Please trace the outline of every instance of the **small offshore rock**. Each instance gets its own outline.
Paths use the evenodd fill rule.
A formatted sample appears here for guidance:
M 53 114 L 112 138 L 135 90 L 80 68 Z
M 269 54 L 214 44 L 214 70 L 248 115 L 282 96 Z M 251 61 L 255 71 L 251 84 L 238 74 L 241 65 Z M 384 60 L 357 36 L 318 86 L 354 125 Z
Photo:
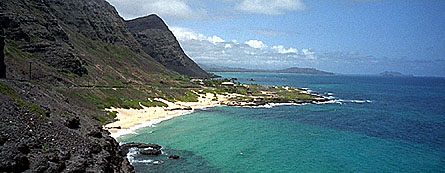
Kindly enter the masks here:
M 171 155 L 167 157 L 170 159 L 179 159 L 181 157 L 177 155 Z
M 161 151 L 162 146 L 155 144 L 148 144 L 140 143 L 136 143 L 130 142 L 132 143 L 127 143 L 120 146 L 121 150 L 121 154 L 122 156 L 126 156 L 126 155 L 129 151 L 130 148 L 150 148 Z
M 144 150 L 143 150 L 139 152 L 139 154 L 146 155 L 154 155 L 154 156 L 162 154 L 161 150 L 155 149 L 150 149 L 152 148 Z

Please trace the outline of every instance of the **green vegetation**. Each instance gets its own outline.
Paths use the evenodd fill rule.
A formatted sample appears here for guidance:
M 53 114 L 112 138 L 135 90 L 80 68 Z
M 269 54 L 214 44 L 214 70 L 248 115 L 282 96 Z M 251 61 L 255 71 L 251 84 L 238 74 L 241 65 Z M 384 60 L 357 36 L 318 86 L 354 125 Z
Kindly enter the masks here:
M 145 101 L 141 102 L 142 105 L 148 107 L 167 107 L 168 105 L 162 102 L 156 101 Z
M 103 116 L 97 115 L 93 117 L 95 118 L 93 119 L 97 119 L 95 120 L 99 121 L 100 124 L 104 124 L 108 123 L 111 119 L 109 119 Z
M 0 93 L 5 95 L 7 96 L 14 101 L 14 103 L 23 108 L 35 113 L 35 114 L 39 115 L 43 118 L 47 118 L 45 112 L 41 107 L 34 103 L 30 101 L 24 100 L 21 95 L 14 90 L 14 89 L 7 85 L 1 82 L 0 83 Z
M 187 91 L 186 90 L 185 95 L 177 97 L 176 100 L 186 102 L 197 102 L 198 100 L 198 95 L 194 93 L 191 91 Z
M 20 50 L 18 47 L 14 46 L 16 44 L 11 44 L 10 48 L 9 46 L 8 49 L 10 51 L 6 51 L 8 52 L 8 55 L 14 54 L 17 55 L 22 58 L 32 58 L 32 55 L 28 53 L 26 53 Z
M 148 107 L 159 107 L 168 106 L 161 102 L 148 100 L 146 99 L 156 97 L 150 93 L 156 92 L 146 88 L 142 89 L 130 88 L 108 89 L 81 89 L 75 90 L 67 88 L 68 89 L 58 89 L 57 91 L 67 96 L 77 99 L 81 103 L 83 103 L 91 108 L 99 110 L 103 110 L 106 108 L 117 107 L 115 108 L 138 109 L 142 109 L 141 105 Z
M 100 124 L 105 124 L 107 123 L 111 120 L 115 119 L 117 117 L 117 113 L 119 112 L 111 111 L 104 111 L 104 114 L 105 116 L 98 115 L 94 116 L 95 119 L 99 121 Z

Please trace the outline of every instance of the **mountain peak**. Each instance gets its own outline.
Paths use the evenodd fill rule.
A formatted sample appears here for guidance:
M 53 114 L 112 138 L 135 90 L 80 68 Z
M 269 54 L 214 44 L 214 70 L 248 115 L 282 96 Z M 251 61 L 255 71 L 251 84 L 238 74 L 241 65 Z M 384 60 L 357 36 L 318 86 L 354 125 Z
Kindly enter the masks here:
M 167 25 L 165 23 L 162 18 L 155 14 L 150 14 L 150 15 L 130 20 L 127 23 L 129 29 L 133 32 L 138 32 L 149 29 L 157 29 L 165 31 L 167 31 L 169 30 Z
M 203 70 L 191 59 L 185 54 L 176 38 L 165 23 L 159 16 L 153 14 L 147 16 L 128 21 L 126 21 L 127 28 L 132 32 L 136 39 L 140 44 L 145 52 L 167 68 L 180 74 L 195 77 L 205 78 L 212 76 Z

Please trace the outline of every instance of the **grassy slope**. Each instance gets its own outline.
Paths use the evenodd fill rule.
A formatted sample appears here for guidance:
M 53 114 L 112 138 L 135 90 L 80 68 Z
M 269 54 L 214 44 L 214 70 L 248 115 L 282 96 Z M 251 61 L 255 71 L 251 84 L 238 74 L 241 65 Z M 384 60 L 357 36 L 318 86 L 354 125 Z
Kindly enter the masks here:
M 140 104 L 147 106 L 166 106 L 162 103 L 150 101 L 146 98 L 162 97 L 167 100 L 174 101 L 183 101 L 192 102 L 198 100 L 198 96 L 192 92 L 192 88 L 199 88 L 200 84 L 189 82 L 190 78 L 168 70 L 143 52 L 136 53 L 125 46 L 121 46 L 92 40 L 86 37 L 81 34 L 72 32 L 70 35 L 70 39 L 74 47 L 78 52 L 82 52 L 81 58 L 87 62 L 88 75 L 80 76 L 69 72 L 59 71 L 39 61 L 33 60 L 36 55 L 20 51 L 16 43 L 12 41 L 7 41 L 5 53 L 10 64 L 14 64 L 15 70 L 24 75 L 20 78 L 27 78 L 27 62 L 33 61 L 33 67 L 35 79 L 39 79 L 39 76 L 45 75 L 54 76 L 63 80 L 74 86 L 101 86 L 106 88 L 75 88 L 65 87 L 55 88 L 58 92 L 63 94 L 79 105 L 89 109 L 96 114 L 90 115 L 101 123 L 105 123 L 112 120 L 116 115 L 114 112 L 105 112 L 104 108 L 116 107 L 141 109 Z M 296 90 L 287 91 L 282 87 L 272 87 L 257 85 L 239 85 L 235 87 L 222 86 L 221 83 L 229 80 L 208 80 L 203 82 L 208 89 L 201 90 L 201 93 L 210 93 L 223 94 L 227 92 L 246 95 L 246 97 L 235 98 L 239 101 L 253 101 L 255 97 L 261 96 L 266 100 L 273 100 L 312 99 L 313 96 L 300 93 Z M 32 104 L 25 102 L 20 102 L 21 105 L 26 106 L 34 111 L 40 112 L 39 108 L 35 108 Z M 37 81 L 33 81 L 48 88 L 55 87 L 55 83 L 45 83 Z M 263 94 L 261 91 L 269 91 L 277 94 L 277 97 L 271 97 Z
M 29 66 L 28 62 L 33 62 L 32 66 L 33 72 L 33 83 L 39 84 L 48 88 L 59 86 L 54 82 L 42 82 L 47 79 L 41 76 L 48 76 L 56 78 L 63 79 L 65 86 L 89 86 L 120 87 L 119 89 L 113 90 L 109 88 L 105 89 L 74 89 L 67 87 L 56 88 L 57 91 L 67 96 L 77 104 L 89 109 L 97 113 L 93 117 L 103 123 L 114 118 L 113 113 L 103 112 L 104 108 L 108 107 L 141 108 L 139 103 L 145 106 L 166 106 L 161 103 L 148 101 L 147 98 L 151 97 L 162 97 L 171 100 L 177 98 L 184 98 L 182 100 L 191 100 L 184 95 L 188 91 L 187 87 L 196 87 L 188 82 L 190 78 L 182 76 L 177 73 L 168 70 L 144 53 L 136 53 L 125 46 L 114 45 L 92 40 L 77 33 L 70 33 L 71 40 L 76 50 L 83 53 L 81 56 L 88 63 L 87 67 L 89 74 L 81 77 L 69 72 L 60 71 L 34 58 L 37 55 L 21 51 L 17 45 L 21 44 L 11 40 L 7 40 L 5 51 L 8 66 L 11 68 L 12 74 L 20 74 L 12 76 L 10 72 L 9 76 L 18 79 L 29 79 Z M 27 102 L 23 105 L 29 105 Z
M 35 113 L 41 117 L 43 118 L 47 118 L 44 110 L 36 104 L 30 101 L 26 100 L 12 88 L 9 86 L 1 82 L 0 83 L 0 93 L 5 95 L 7 96 L 14 101 L 14 103 L 20 107 L 27 109 Z

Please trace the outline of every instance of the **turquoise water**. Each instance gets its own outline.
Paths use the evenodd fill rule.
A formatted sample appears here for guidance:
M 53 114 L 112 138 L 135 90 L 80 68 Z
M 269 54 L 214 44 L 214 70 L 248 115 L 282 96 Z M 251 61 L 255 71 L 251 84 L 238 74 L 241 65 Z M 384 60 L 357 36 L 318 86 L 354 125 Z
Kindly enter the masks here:
M 150 142 L 165 146 L 164 155 L 156 157 L 134 155 L 132 160 L 137 172 L 445 172 L 445 78 L 421 78 L 354 76 L 323 76 L 284 74 L 250 73 L 219 73 L 225 77 L 236 77 L 241 81 L 248 83 L 250 78 L 255 79 L 255 83 L 270 85 L 285 85 L 308 88 L 323 95 L 332 95 L 337 101 L 336 103 L 319 105 L 281 106 L 265 108 L 216 107 L 175 118 L 156 125 L 138 130 L 136 134 L 124 136 L 118 139 L 123 142 Z M 169 160 L 166 155 L 175 154 L 182 156 L 180 160 Z M 152 164 L 159 160 L 163 164 Z

